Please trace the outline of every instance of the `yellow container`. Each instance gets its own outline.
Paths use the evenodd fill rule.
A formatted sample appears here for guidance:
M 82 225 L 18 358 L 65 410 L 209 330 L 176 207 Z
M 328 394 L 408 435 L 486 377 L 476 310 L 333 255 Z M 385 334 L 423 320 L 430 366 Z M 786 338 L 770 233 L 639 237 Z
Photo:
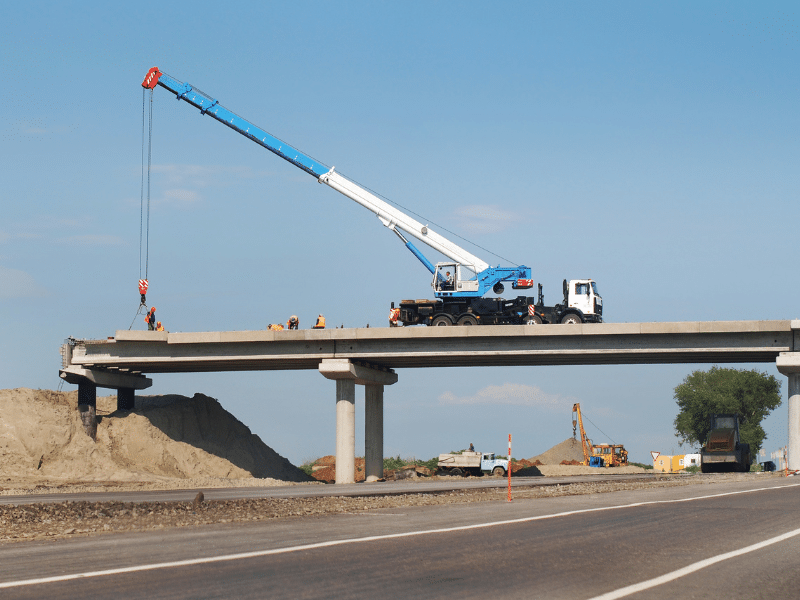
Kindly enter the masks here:
M 676 455 L 672 456 L 668 455 L 659 455 L 654 461 L 654 471 L 669 473 L 675 473 L 684 469 L 684 455 Z

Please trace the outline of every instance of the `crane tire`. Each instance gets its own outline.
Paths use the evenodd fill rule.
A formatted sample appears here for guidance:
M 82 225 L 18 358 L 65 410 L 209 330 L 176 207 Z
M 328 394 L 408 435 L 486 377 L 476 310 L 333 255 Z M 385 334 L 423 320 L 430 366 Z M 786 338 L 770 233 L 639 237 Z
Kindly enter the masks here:
M 478 326 L 478 320 L 474 316 L 470 315 L 463 315 L 457 320 L 457 325 L 462 326 Z
M 449 326 L 453 325 L 453 320 L 447 315 L 441 314 L 434 317 L 431 322 L 431 326 Z

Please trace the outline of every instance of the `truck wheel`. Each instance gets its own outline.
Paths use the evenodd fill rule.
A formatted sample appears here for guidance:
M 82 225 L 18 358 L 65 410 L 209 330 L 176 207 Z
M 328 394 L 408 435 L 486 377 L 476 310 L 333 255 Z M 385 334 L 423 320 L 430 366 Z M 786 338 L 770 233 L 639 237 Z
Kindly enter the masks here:
M 527 325 L 537 325 L 542 324 L 542 318 L 537 315 L 532 315 L 534 316 L 529 316 L 524 319 L 524 324 Z
M 570 313 L 561 318 L 561 324 L 578 324 L 583 323 L 581 319 L 578 315 L 573 313 Z
M 463 476 L 463 472 L 461 468 L 455 467 L 451 469 L 450 469 L 449 473 L 454 476 Z
M 495 476 L 504 476 L 506 472 L 505 471 L 502 467 L 498 466 L 493 469 L 492 474 Z
M 453 324 L 453 323 L 450 317 L 446 315 L 438 315 L 431 320 L 431 326 L 449 326 Z
M 463 315 L 457 320 L 457 325 L 462 326 L 478 326 L 478 320 L 474 316 L 470 315 Z

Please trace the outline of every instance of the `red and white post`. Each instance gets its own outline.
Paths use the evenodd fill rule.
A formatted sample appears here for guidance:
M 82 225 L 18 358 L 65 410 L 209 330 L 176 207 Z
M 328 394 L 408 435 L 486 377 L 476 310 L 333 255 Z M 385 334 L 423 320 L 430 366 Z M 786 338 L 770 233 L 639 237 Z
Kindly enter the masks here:
M 508 481 L 508 502 L 512 502 L 511 491 L 511 476 L 512 468 L 511 459 L 512 457 L 511 452 L 511 448 L 512 436 L 509 432 L 508 439 L 508 467 L 507 471 Z

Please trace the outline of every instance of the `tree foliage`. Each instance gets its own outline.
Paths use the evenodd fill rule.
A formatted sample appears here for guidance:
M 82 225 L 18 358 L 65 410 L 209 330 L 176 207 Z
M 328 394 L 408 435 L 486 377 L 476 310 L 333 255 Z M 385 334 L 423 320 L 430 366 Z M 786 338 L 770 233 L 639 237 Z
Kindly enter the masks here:
M 738 413 L 740 421 L 740 434 L 742 441 L 750 444 L 752 456 L 756 456 L 767 436 L 760 424 L 769 413 L 781 404 L 780 390 L 781 384 L 774 376 L 754 370 L 738 370 L 714 366 L 708 371 L 693 371 L 673 392 L 680 411 L 674 421 L 675 431 L 682 444 L 701 445 L 705 443 L 709 431 L 711 414 Z

